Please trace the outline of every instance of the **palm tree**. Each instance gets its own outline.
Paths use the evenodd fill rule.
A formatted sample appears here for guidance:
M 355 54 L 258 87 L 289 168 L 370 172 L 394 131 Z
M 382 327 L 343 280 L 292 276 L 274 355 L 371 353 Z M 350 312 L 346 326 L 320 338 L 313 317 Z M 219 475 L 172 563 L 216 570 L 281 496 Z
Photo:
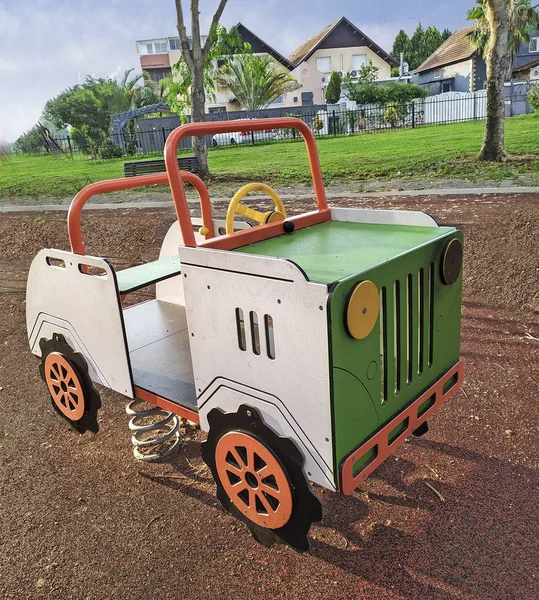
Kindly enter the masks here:
M 508 49 L 511 59 L 506 75 L 506 79 L 511 79 L 513 64 L 521 44 L 529 42 L 530 36 L 539 26 L 539 14 L 537 10 L 539 4 L 532 6 L 530 0 L 505 0 L 507 8 L 509 24 Z M 489 25 L 486 12 L 486 0 L 476 0 L 477 6 L 468 12 L 467 19 L 476 23 L 474 29 L 466 35 L 482 55 L 486 56 L 491 38 Z
M 273 59 L 269 56 L 262 56 L 245 54 L 237 56 L 221 68 L 217 76 L 217 85 L 229 88 L 243 109 L 254 110 L 267 107 L 274 101 L 285 93 L 294 91 L 302 87 L 295 78 L 280 69 Z

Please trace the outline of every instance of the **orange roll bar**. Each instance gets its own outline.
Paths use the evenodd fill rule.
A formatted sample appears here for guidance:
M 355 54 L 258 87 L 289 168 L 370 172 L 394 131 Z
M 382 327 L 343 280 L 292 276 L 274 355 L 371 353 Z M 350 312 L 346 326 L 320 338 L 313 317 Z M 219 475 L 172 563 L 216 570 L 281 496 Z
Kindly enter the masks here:
M 171 190 L 178 215 L 179 223 L 185 246 L 195 247 L 196 243 L 190 220 L 187 201 L 183 185 L 184 173 L 180 171 L 177 161 L 177 149 L 181 140 L 186 137 L 235 132 L 247 132 L 261 130 L 271 130 L 285 128 L 295 129 L 299 131 L 306 144 L 313 181 L 315 193 L 319 211 L 327 211 L 328 207 L 314 135 L 306 123 L 299 119 L 291 117 L 284 118 L 254 119 L 235 121 L 190 123 L 179 127 L 170 134 L 166 141 L 164 155 Z
M 77 254 L 84 255 L 85 251 L 82 235 L 80 219 L 82 210 L 87 201 L 95 195 L 146 186 L 169 183 L 168 173 L 155 174 L 110 180 L 90 184 L 77 193 L 70 206 L 68 214 L 68 232 L 72 251 Z M 202 217 L 204 226 L 208 229 L 207 239 L 214 237 L 214 232 L 210 199 L 208 191 L 201 179 L 193 173 L 187 172 L 181 172 L 182 181 L 189 183 L 196 189 L 200 199 Z M 188 240 L 194 237 L 187 201 L 183 192 L 183 204 L 178 204 L 174 195 L 173 196 L 182 234 L 185 237 L 185 231 L 189 231 Z

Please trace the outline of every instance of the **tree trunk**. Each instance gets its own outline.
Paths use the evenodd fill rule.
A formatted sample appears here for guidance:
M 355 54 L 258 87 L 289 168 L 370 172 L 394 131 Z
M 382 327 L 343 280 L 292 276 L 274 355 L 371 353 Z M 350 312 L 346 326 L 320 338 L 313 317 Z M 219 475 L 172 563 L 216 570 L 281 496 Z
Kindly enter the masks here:
M 182 55 L 191 74 L 191 122 L 205 122 L 204 64 L 211 48 L 213 29 L 218 23 L 228 0 L 220 0 L 219 4 L 213 17 L 206 42 L 202 47 L 200 32 L 199 9 L 199 0 L 191 0 L 191 44 L 186 31 L 181 0 L 175 0 L 176 9 L 178 21 L 177 26 L 180 38 Z M 193 151 L 199 162 L 199 176 L 204 179 L 209 175 L 207 146 L 205 137 L 193 137 Z
M 192 73 L 191 84 L 191 118 L 192 122 L 205 122 L 205 100 L 204 77 L 203 70 L 195 68 Z M 208 159 L 208 152 L 205 137 L 193 137 L 193 148 L 195 156 L 198 158 L 199 166 L 199 176 L 203 179 L 209 176 Z M 196 59 L 194 64 L 197 65 Z
M 479 156 L 479 160 L 490 161 L 503 161 L 506 157 L 504 145 L 505 100 L 504 89 L 505 78 L 509 68 L 510 54 L 508 50 L 509 20 L 506 0 L 486 0 L 486 15 L 490 31 L 490 42 L 486 58 L 487 72 L 487 109 L 485 131 L 481 150 Z

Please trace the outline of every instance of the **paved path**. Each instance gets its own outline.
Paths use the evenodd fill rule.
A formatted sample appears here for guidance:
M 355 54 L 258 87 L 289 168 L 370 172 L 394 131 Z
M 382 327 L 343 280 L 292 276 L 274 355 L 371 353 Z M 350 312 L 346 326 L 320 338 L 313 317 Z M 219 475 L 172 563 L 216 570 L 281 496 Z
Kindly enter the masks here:
M 477 195 L 494 194 L 498 195 L 505 194 L 539 194 L 539 187 L 493 187 L 489 188 L 462 188 L 452 189 L 448 188 L 394 191 L 359 193 L 353 193 L 344 191 L 326 194 L 328 199 L 337 198 L 362 198 L 377 197 L 375 198 L 406 196 L 448 196 Z M 155 201 L 135 200 L 129 201 L 124 201 L 113 203 L 90 203 L 85 206 L 85 210 L 100 210 L 137 208 L 143 209 L 154 208 L 167 208 L 172 207 L 172 200 Z M 58 211 L 65 211 L 69 209 L 69 204 L 4 205 L 3 205 L 0 204 L 0 213 Z M 302 194 L 281 194 L 282 200 L 292 200 L 313 198 L 315 194 L 309 193 Z M 213 197 L 211 202 L 230 202 L 230 197 Z M 198 203 L 198 199 L 190 198 L 189 203 Z

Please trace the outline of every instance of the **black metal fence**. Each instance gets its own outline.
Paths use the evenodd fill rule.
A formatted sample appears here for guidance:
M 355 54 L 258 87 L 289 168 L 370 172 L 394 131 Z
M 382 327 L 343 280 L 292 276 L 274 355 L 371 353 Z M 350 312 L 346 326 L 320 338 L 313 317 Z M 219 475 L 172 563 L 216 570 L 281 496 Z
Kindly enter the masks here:
M 297 110 L 286 108 L 278 109 L 278 114 L 272 109 L 238 113 L 207 114 L 207 121 L 226 120 L 241 119 L 264 118 L 279 116 L 293 116 L 301 119 L 308 125 L 317 138 L 347 136 L 440 124 L 462 122 L 486 118 L 486 93 L 480 92 L 475 94 L 457 97 L 434 96 L 426 99 L 416 99 L 407 103 L 391 103 L 383 105 L 363 105 L 348 109 L 343 106 L 303 107 Z M 138 119 L 134 131 L 111 135 L 111 139 L 125 155 L 144 155 L 162 152 L 168 136 L 181 123 L 178 117 Z M 295 129 L 284 129 L 226 133 L 206 136 L 208 146 L 214 148 L 300 140 L 301 136 Z M 37 144 L 33 151 L 39 153 L 57 153 L 74 154 L 79 153 L 89 156 L 88 151 L 81 148 L 69 135 L 56 136 Z M 185 138 L 180 147 L 181 151 L 191 151 L 191 138 Z M 512 116 L 514 111 L 512 106 L 507 106 L 507 116 Z M 104 158 L 111 158 L 98 150 L 93 154 Z

